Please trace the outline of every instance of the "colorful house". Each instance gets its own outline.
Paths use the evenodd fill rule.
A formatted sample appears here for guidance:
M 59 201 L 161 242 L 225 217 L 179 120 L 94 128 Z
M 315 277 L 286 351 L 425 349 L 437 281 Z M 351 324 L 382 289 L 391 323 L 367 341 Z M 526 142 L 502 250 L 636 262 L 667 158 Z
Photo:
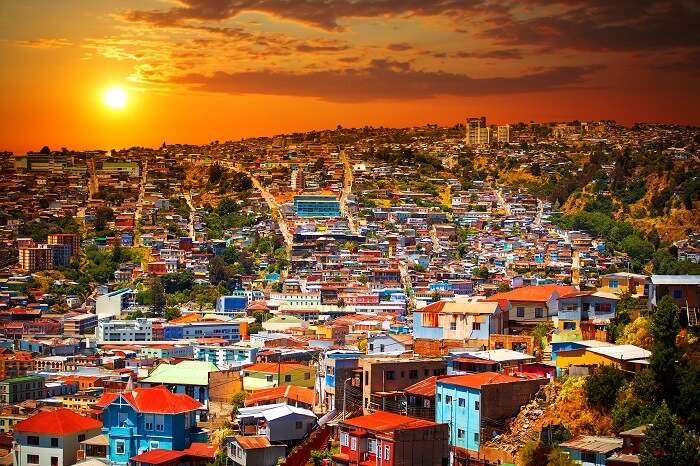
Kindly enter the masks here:
M 270 388 L 282 385 L 296 385 L 301 387 L 312 388 L 315 386 L 316 374 L 316 368 L 296 363 L 257 363 L 244 368 L 243 387 L 245 391 L 253 391 L 265 388 Z
M 13 451 L 14 464 L 18 466 L 67 466 L 77 463 L 77 453 L 80 448 L 80 442 L 100 434 L 102 426 L 100 422 L 94 419 L 82 416 L 69 409 L 61 408 L 53 411 L 42 411 L 18 423 L 14 427 L 13 436 L 16 446 Z
M 607 346 L 598 346 L 575 349 L 567 351 L 558 351 L 556 359 L 556 363 L 558 371 L 565 371 L 570 373 L 575 368 L 590 368 L 603 366 L 605 365 L 632 372 L 637 372 L 648 367 L 649 359 L 651 352 L 645 349 L 632 345 L 609 345 Z
M 332 456 L 332 465 L 337 466 L 375 464 L 380 464 L 384 466 L 407 465 L 442 466 L 448 464 L 448 426 L 428 420 L 415 418 L 382 411 L 378 411 L 371 414 L 341 421 L 338 425 L 340 445 L 340 452 Z
M 509 323 L 511 327 L 531 327 L 543 322 L 550 321 L 558 315 L 559 305 L 558 297 L 577 291 L 576 287 L 552 284 L 547 285 L 527 286 L 490 296 L 487 300 L 491 302 L 499 302 L 506 301 L 510 303 L 511 307 L 509 313 Z
M 184 450 L 190 446 L 194 440 L 199 440 L 196 425 L 196 412 L 205 408 L 198 401 L 187 395 L 173 393 L 163 386 L 149 388 L 138 388 L 132 391 L 117 393 L 106 393 L 96 406 L 102 407 L 103 431 L 109 438 L 109 459 L 114 463 L 124 465 L 128 463 L 130 458 L 151 449 L 176 450 Z
M 544 378 L 530 379 L 516 377 L 493 372 L 441 377 L 436 380 L 436 422 L 449 424 L 449 443 L 452 450 L 456 455 L 464 457 L 479 451 L 482 439 L 487 438 L 503 429 L 504 420 L 516 416 L 521 406 L 529 402 L 542 385 L 546 384 L 549 380 Z
M 620 295 L 625 294 L 629 294 L 635 297 L 640 297 L 647 296 L 649 281 L 649 276 L 625 272 L 619 272 L 600 276 L 600 284 L 598 291 Z
M 413 320 L 414 330 L 414 338 L 418 340 L 451 341 L 461 346 L 480 347 L 487 348 L 489 343 L 489 335 L 506 333 L 509 318 L 499 302 L 478 302 L 462 300 L 456 301 L 438 301 L 415 311 Z

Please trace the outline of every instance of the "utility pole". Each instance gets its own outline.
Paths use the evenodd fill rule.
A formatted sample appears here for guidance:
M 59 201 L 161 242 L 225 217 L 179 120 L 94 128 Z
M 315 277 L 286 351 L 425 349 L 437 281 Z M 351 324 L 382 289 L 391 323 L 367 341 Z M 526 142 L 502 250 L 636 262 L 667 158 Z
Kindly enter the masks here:
M 346 403 L 347 397 L 346 384 L 352 379 L 350 378 L 346 378 L 343 383 L 343 414 L 342 419 L 345 420 L 346 416 Z

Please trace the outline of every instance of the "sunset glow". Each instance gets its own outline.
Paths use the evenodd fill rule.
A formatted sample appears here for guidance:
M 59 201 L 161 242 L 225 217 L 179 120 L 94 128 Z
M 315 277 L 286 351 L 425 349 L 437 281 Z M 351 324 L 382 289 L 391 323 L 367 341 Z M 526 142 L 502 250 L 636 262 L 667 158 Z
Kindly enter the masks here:
M 109 107 L 117 110 L 122 109 L 126 106 L 127 102 L 127 94 L 125 90 L 119 87 L 113 87 L 106 90 L 104 94 L 103 99 L 104 103 Z

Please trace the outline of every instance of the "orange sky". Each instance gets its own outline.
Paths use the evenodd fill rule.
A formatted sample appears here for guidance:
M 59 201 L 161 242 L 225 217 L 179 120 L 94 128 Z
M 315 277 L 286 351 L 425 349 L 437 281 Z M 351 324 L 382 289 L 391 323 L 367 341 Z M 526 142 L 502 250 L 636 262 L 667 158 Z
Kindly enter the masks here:
M 520 3 L 452 0 L 425 2 L 413 0 L 329 0 L 322 7 L 317 0 L 286 2 L 282 0 L 126 0 L 115 2 L 74 1 L 69 6 L 47 1 L 0 2 L 0 50 L 4 71 L 0 76 L 0 149 L 22 152 L 48 145 L 53 148 L 118 148 L 136 145 L 156 146 L 164 141 L 197 143 L 336 126 L 454 124 L 469 116 L 485 114 L 492 123 L 610 118 L 628 124 L 639 120 L 699 124 L 697 81 L 700 62 L 700 11 L 690 2 L 660 2 L 648 0 L 609 2 L 590 0 L 575 2 L 532 2 L 525 8 Z M 103 104 L 102 95 L 112 85 L 125 89 L 129 99 L 126 108 L 114 111 Z

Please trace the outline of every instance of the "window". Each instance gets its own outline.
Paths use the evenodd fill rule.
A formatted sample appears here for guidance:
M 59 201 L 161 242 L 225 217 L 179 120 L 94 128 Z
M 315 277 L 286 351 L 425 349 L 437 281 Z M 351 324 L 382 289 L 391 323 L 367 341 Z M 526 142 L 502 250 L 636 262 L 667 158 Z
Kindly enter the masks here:
M 438 403 L 442 401 L 442 396 L 441 394 L 437 394 L 436 396 L 436 400 Z
M 394 380 L 394 371 L 386 371 L 385 374 L 385 379 L 388 380 Z
M 465 431 L 462 429 L 458 429 L 457 432 L 457 436 L 459 439 L 463 439 L 465 436 Z
M 385 352 L 385 346 L 384 344 L 380 344 L 380 352 Z
M 310 375 L 312 375 L 308 372 L 307 372 L 305 373 L 304 374 L 304 378 L 305 380 L 309 380 L 310 379 Z
M 269 382 L 273 382 L 273 375 L 267 375 L 266 377 L 266 381 Z
M 596 454 L 592 452 L 587 452 L 583 451 L 582 453 L 581 451 L 581 461 L 584 463 L 591 463 L 595 464 L 596 462 Z
M 28 454 L 26 458 L 27 458 L 26 462 L 28 463 L 26 464 L 39 464 L 39 456 L 37 455 L 32 454 Z
M 447 404 L 451 404 L 452 402 L 452 396 L 448 395 L 446 395 L 445 399 L 445 403 Z
M 619 283 L 618 280 L 612 280 L 612 278 L 609 282 L 609 287 L 615 289 L 619 287 Z
M 475 400 L 474 405 L 474 409 L 478 411 L 479 409 L 480 411 L 480 402 L 479 400 Z
M 371 453 L 376 454 L 377 450 L 377 443 L 376 439 L 369 438 L 368 441 L 367 446 L 368 444 L 368 452 Z
M 481 328 L 481 323 L 475 322 L 472 325 L 472 329 L 475 330 L 480 330 Z
M 463 398 L 459 398 L 458 401 L 458 406 L 461 407 L 465 407 L 465 399 Z
M 286 374 L 284 377 L 284 381 L 287 382 L 291 382 L 292 376 L 291 378 L 291 374 Z
M 125 444 L 123 440 L 117 440 L 116 442 L 115 440 L 116 453 L 119 454 L 124 454 L 125 452 Z
M 524 307 L 518 307 L 516 311 L 517 313 L 517 317 L 521 318 L 525 318 L 524 317 L 525 312 Z
M 79 442 L 83 442 L 84 441 L 86 437 L 85 434 L 79 434 L 78 436 L 78 440 Z
M 597 303 L 595 306 L 595 312 L 598 313 L 604 314 L 608 314 L 610 313 L 612 308 L 610 303 Z
M 544 317 L 544 315 L 543 308 L 535 308 L 535 318 L 540 318 Z
M 457 327 L 457 323 L 455 322 L 450 322 L 450 329 L 451 331 L 455 331 Z
M 153 450 L 154 449 L 158 449 L 159 447 L 159 442 L 157 441 L 150 441 L 149 444 L 149 449 Z
M 423 407 L 426 408 L 430 408 L 430 399 L 426 398 L 423 401 Z
M 154 416 L 155 426 L 155 430 L 161 432 L 165 431 L 164 430 L 164 416 L 162 415 L 156 415 Z
M 58 466 L 58 457 L 51 456 L 50 461 L 51 466 Z
M 28 435 L 27 440 L 28 445 L 32 445 L 35 446 L 39 445 L 39 437 L 37 436 L 29 436 Z
M 58 447 L 59 445 L 58 438 L 51 438 L 50 443 L 51 443 L 51 447 Z
M 384 458 L 385 460 L 389 460 L 390 458 L 390 447 L 387 445 L 385 445 L 384 450 Z
M 145 430 L 153 430 L 154 426 L 153 425 L 154 415 L 152 414 L 145 414 L 144 416 L 144 420 Z
M 348 446 L 348 433 L 344 432 L 341 432 L 340 437 L 340 444 L 343 446 Z
M 369 383 L 369 373 L 370 372 L 366 371 L 364 373 L 364 384 L 367 386 Z
M 575 330 L 576 328 L 576 323 L 574 322 L 564 322 L 563 325 L 564 330 Z
M 479 443 L 479 432 L 474 432 L 474 441 L 477 443 Z
M 371 343 L 367 346 L 369 346 L 369 351 L 374 351 L 374 345 L 375 344 Z
M 295 429 L 301 429 L 303 428 L 303 424 L 302 421 L 296 421 L 295 424 Z
M 674 299 L 681 299 L 682 297 L 682 290 L 680 289 L 674 289 L 672 294 Z
M 351 437 L 350 440 L 350 447 L 353 451 L 357 450 L 357 437 Z
M 418 371 L 416 370 L 409 370 L 409 378 L 412 379 L 417 379 L 418 377 Z

